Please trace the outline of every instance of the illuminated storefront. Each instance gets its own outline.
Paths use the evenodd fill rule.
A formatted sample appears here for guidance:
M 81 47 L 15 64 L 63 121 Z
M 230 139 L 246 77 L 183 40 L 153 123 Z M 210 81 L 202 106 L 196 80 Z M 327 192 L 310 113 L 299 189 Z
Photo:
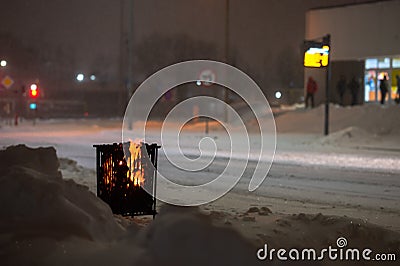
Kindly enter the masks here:
M 381 95 L 379 91 L 380 82 L 383 80 L 384 76 L 386 76 L 389 89 L 390 93 L 389 92 L 385 100 L 390 101 L 396 98 L 397 90 L 397 81 L 396 76 L 399 75 L 400 77 L 400 56 L 391 58 L 387 57 L 379 58 L 367 58 L 365 61 L 364 91 L 364 102 L 373 102 L 381 100 Z
M 386 75 L 388 92 L 384 103 L 394 104 L 397 94 L 397 75 L 400 75 L 400 29 L 398 21 L 400 6 L 400 0 L 386 1 L 370 1 L 366 3 L 319 8 L 310 10 L 306 13 L 305 40 L 312 40 L 328 34 L 332 35 L 329 53 L 332 70 L 329 84 L 330 98 L 332 102 L 344 105 L 381 102 L 380 83 Z M 316 80 L 320 88 L 315 96 L 317 104 L 323 103 L 325 98 L 326 72 L 322 69 L 305 68 L 304 84 L 311 75 Z M 344 96 L 339 94 L 338 85 L 340 77 L 345 77 L 347 86 Z M 348 84 L 354 78 L 359 85 L 359 91 L 355 93 L 351 91 Z

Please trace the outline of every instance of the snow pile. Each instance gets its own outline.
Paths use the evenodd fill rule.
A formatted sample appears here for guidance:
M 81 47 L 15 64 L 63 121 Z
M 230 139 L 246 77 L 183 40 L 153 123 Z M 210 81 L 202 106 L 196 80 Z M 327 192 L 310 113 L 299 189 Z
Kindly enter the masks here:
M 59 168 L 60 170 L 64 170 L 66 171 L 75 173 L 82 172 L 84 169 L 85 168 L 80 165 L 78 165 L 77 161 L 66 158 L 59 158 Z
M 344 108 L 339 106 L 331 106 L 331 114 L 330 123 L 335 131 L 352 126 L 360 128 L 373 135 L 383 135 L 400 133 L 400 107 L 396 105 L 387 106 L 375 105 L 363 105 L 365 106 L 348 107 Z
M 316 143 L 324 145 L 333 145 L 337 144 L 344 145 L 349 145 L 356 141 L 359 145 L 361 143 L 365 144 L 369 144 L 372 140 L 374 140 L 376 136 L 371 134 L 364 130 L 356 127 L 349 127 L 342 130 L 340 130 L 331 134 L 327 136 L 325 136 L 319 139 L 314 143 Z
M 68 158 L 59 158 L 59 162 L 60 164 L 59 168 L 61 172 L 64 179 L 71 179 L 75 181 L 77 183 L 88 187 L 89 191 L 90 191 L 95 194 L 96 194 L 97 187 L 96 182 L 96 171 L 93 169 L 86 168 L 78 164 L 78 162 L 74 160 L 72 160 Z
M 322 132 L 323 120 L 323 111 L 324 111 L 322 106 L 316 108 L 308 110 L 303 109 L 299 109 L 289 112 L 281 114 L 275 117 L 276 128 L 278 133 L 318 133 Z
M 32 236 L 63 238 L 71 236 L 76 236 L 92 240 L 109 240 L 124 231 L 114 220 L 111 210 L 106 204 L 99 200 L 83 186 L 77 184 L 71 180 L 63 180 L 61 174 L 58 170 L 59 163 L 54 148 L 46 148 L 30 149 L 23 145 L 9 147 L 0 152 L 0 232 L 13 232 L 15 239 L 24 236 Z
M 146 228 L 138 237 L 138 246 L 147 247 L 147 256 L 151 265 L 253 265 L 256 261 L 255 248 L 236 232 L 229 228 L 223 228 L 212 225 L 210 217 L 199 212 L 197 208 L 175 207 L 164 205 L 155 221 Z
M 58 170 L 59 166 L 59 162 L 54 148 L 40 148 L 34 149 L 28 148 L 24 145 L 20 145 L 16 146 L 12 146 L 0 151 L 0 169 L 3 169 L 0 173 L 2 175 L 6 174 L 10 171 L 15 167 L 27 168 L 43 174 L 47 175 L 53 179 L 61 179 L 61 174 Z
M 145 266 L 168 265 L 192 265 L 196 266 L 211 265 L 259 265 L 255 253 L 257 248 L 231 228 L 224 228 L 213 225 L 210 216 L 202 213 L 196 208 L 183 208 L 164 205 L 156 219 L 146 227 L 140 230 L 134 225 L 126 229 L 126 233 L 116 241 L 105 243 L 84 242 L 78 239 L 71 242 L 65 242 L 61 245 L 56 245 L 47 258 L 35 256 L 33 260 L 38 265 L 98 265 L 141 265 Z M 32 263 L 32 259 L 28 262 Z
M 0 265 L 171 265 L 247 265 L 252 265 L 256 260 L 254 247 L 236 232 L 231 229 L 213 226 L 209 217 L 201 213 L 195 208 L 181 208 L 164 206 L 153 223 L 141 230 L 135 223 L 124 227 L 117 222 L 108 206 L 85 187 L 77 184 L 72 180 L 64 180 L 58 169 L 59 164 L 54 147 L 32 149 L 22 145 L 8 147 L 0 152 L 0 244 L 3 248 L 0 254 Z M 62 160 L 63 166 L 74 172 L 78 168 L 73 161 Z
M 330 131 L 333 132 L 352 127 L 361 129 L 372 135 L 379 135 L 396 134 L 400 133 L 400 107 L 396 105 L 389 106 L 385 106 L 370 104 L 372 105 L 366 105 L 350 107 L 343 107 L 335 105 L 330 105 Z M 324 106 L 322 105 L 316 108 L 307 110 L 298 110 L 286 113 L 276 117 L 276 123 L 278 132 L 287 133 L 323 133 L 324 117 Z

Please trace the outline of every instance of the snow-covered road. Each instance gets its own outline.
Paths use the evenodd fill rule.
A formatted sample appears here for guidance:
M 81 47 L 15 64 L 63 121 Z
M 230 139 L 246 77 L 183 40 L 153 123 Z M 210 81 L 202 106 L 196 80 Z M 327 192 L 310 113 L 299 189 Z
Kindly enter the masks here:
M 272 167 L 267 178 L 259 188 L 252 194 L 256 197 L 260 196 L 288 200 L 328 205 L 334 207 L 339 205 L 390 212 L 395 215 L 399 216 L 400 212 L 400 158 L 399 154 L 394 152 L 379 152 L 339 149 L 309 145 L 303 145 L 308 142 L 309 136 L 296 136 L 283 134 L 278 136 L 278 147 Z M 23 143 L 33 147 L 42 146 L 55 146 L 58 156 L 73 159 L 86 168 L 95 169 L 95 150 L 92 145 L 98 143 L 106 143 L 119 142 L 121 138 L 121 131 L 118 122 L 114 121 L 109 122 L 94 121 L 79 123 L 75 121 L 66 121 L 62 123 L 54 122 L 39 123 L 35 128 L 28 124 L 23 125 L 17 128 L 4 127 L 0 129 L 0 146 L 5 146 Z M 227 162 L 227 150 L 221 149 L 212 164 L 203 171 L 189 174 L 170 165 L 166 157 L 161 153 L 159 159 L 159 169 L 162 173 L 183 184 L 200 184 L 213 179 L 222 172 Z M 251 159 L 244 174 L 233 191 L 235 193 L 249 195 L 248 188 L 249 181 L 256 164 Z M 196 149 L 189 147 L 191 142 L 200 140 L 204 133 L 194 132 L 186 132 L 187 141 L 182 141 L 186 153 L 192 156 L 199 152 Z M 212 133 L 216 142 L 224 146 L 224 139 L 216 133 Z M 95 182 L 94 177 L 90 176 L 86 183 Z M 233 160 L 243 160 L 239 154 Z M 230 173 L 235 174 L 235 169 L 231 169 Z

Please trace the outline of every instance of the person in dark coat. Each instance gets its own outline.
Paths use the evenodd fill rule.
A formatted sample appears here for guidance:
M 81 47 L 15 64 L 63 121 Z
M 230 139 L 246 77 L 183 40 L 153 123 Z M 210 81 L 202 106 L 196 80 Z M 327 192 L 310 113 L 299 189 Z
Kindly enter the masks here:
M 356 104 L 357 104 L 359 90 L 360 86 L 355 77 L 353 76 L 349 84 L 349 88 L 352 95 L 352 100 L 351 104 L 352 106 Z
M 397 74 L 396 76 L 397 86 L 397 96 L 395 100 L 399 105 L 400 103 L 400 75 Z
M 381 99 L 381 104 L 384 104 L 385 102 L 386 96 L 388 91 L 387 78 L 385 74 L 383 78 L 380 82 Z
M 342 105 L 344 104 L 343 97 L 344 99 L 344 95 L 346 88 L 346 79 L 344 75 L 342 75 L 341 74 L 340 79 L 337 84 L 337 90 L 339 95 L 340 105 Z
M 311 77 L 309 77 L 307 84 L 307 92 L 305 101 L 305 105 L 306 109 L 308 106 L 308 102 L 310 98 L 311 101 L 311 108 L 314 108 L 314 95 L 318 89 L 316 81 Z

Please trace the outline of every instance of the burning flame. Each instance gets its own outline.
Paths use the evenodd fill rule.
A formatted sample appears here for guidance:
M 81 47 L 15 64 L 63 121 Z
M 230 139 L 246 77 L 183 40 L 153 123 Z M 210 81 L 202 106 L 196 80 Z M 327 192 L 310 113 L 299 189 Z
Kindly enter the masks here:
M 127 174 L 134 186 L 143 186 L 145 181 L 144 174 L 144 170 L 142 166 L 142 150 L 141 152 L 142 145 L 140 142 L 136 141 L 130 141 L 129 152 L 130 150 L 130 158 L 127 159 L 127 163 L 130 169 Z
M 103 165 L 104 173 L 105 184 L 108 190 L 111 190 L 113 186 L 114 182 L 113 173 L 113 161 L 111 155 L 105 162 Z

